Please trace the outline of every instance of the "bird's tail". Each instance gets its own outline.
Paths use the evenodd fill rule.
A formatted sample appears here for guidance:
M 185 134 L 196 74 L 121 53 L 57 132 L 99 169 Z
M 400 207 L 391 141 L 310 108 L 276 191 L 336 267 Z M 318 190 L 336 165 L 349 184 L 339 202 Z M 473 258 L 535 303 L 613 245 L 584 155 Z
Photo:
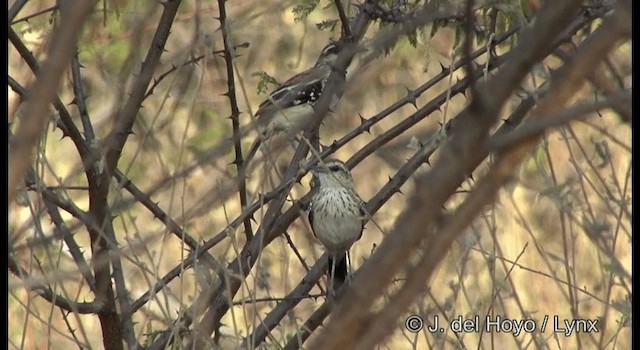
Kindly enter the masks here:
M 341 288 L 345 283 L 347 279 L 348 275 L 349 267 L 349 260 L 348 253 L 344 252 L 336 255 L 331 254 L 328 258 L 328 269 L 327 273 L 329 280 L 329 285 L 334 292 Z

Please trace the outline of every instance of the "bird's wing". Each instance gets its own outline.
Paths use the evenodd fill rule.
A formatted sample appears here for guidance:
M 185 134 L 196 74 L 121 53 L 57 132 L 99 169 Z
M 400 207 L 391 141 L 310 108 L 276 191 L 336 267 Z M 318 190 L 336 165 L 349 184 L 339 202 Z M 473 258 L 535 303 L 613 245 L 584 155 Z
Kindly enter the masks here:
M 313 223 L 314 217 L 313 204 L 313 200 L 309 205 L 308 220 L 311 227 L 312 232 L 315 238 L 317 239 L 317 236 L 315 232 Z
M 278 109 L 282 109 L 298 105 L 309 100 L 313 102 L 318 99 L 326 82 L 330 69 L 319 69 L 319 67 L 315 67 L 298 74 L 288 80 L 271 93 L 268 98 L 263 101 L 259 106 L 255 114 L 257 118 L 267 110 L 274 107 Z

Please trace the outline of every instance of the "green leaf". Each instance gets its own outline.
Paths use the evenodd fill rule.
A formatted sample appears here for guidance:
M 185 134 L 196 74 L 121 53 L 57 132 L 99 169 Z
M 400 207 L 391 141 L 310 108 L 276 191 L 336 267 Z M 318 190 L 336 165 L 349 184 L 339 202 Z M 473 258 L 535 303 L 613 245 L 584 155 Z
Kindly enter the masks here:
M 253 76 L 259 77 L 259 81 L 257 86 L 257 90 L 258 94 L 263 94 L 268 93 L 270 84 L 276 86 L 276 87 L 280 85 L 275 78 L 274 78 L 265 72 L 263 71 L 258 71 L 260 72 L 255 72 L 250 75 Z
M 292 11 L 294 15 L 294 21 L 297 22 L 306 19 L 310 13 L 314 11 L 318 4 L 320 0 L 302 0 L 299 4 L 294 7 Z
M 327 29 L 332 32 L 335 30 L 337 23 L 338 25 L 339 20 L 326 20 L 319 23 L 316 23 L 316 27 L 320 30 L 324 30 Z

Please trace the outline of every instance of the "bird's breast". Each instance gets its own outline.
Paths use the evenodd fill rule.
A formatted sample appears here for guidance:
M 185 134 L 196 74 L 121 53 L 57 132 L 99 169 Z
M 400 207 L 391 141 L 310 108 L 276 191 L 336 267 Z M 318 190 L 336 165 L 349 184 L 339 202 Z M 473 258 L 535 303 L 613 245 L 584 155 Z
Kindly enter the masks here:
M 313 215 L 313 230 L 317 238 L 331 251 L 342 251 L 348 249 L 355 241 L 359 239 L 362 232 L 362 224 L 361 203 L 358 197 L 355 197 L 349 190 L 342 188 L 332 188 L 328 189 L 322 189 L 314 196 L 314 200 L 312 205 Z

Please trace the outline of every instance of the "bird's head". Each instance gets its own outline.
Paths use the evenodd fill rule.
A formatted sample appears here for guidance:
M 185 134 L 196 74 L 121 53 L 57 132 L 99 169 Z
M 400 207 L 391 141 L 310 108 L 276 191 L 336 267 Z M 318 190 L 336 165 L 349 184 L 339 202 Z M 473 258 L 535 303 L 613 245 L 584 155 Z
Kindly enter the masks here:
M 315 66 L 325 65 L 329 65 L 333 63 L 336 59 L 340 51 L 344 45 L 339 42 L 332 42 L 324 47 L 319 56 Z
M 343 162 L 339 160 L 333 159 L 331 160 L 327 160 L 322 164 L 317 165 L 311 169 L 313 177 L 312 187 L 320 186 L 321 187 L 345 187 L 354 189 L 353 179 L 349 170 Z

